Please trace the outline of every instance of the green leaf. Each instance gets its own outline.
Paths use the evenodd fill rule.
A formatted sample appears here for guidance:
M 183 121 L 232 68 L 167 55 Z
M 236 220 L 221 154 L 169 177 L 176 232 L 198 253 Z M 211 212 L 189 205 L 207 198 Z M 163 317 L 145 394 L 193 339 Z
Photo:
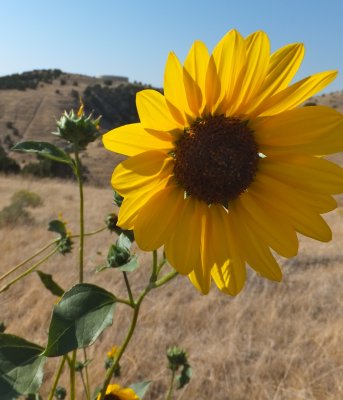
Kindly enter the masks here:
M 51 221 L 50 221 L 48 226 L 48 230 L 59 234 L 61 237 L 65 237 L 67 234 L 66 228 L 64 223 L 60 220 L 53 220 Z
M 39 155 L 59 162 L 68 164 L 74 167 L 74 163 L 67 153 L 60 149 L 56 146 L 50 143 L 46 142 L 30 141 L 25 142 L 21 142 L 16 144 L 12 149 L 14 151 L 28 153 L 35 153 Z
M 133 256 L 128 263 L 127 263 L 122 266 L 115 268 L 118 270 L 124 272 L 131 272 L 137 269 L 139 265 L 139 264 L 138 260 L 136 256 Z
M 39 277 L 46 289 L 47 289 L 54 295 L 60 297 L 64 294 L 64 290 L 53 280 L 52 275 L 44 273 L 44 272 L 37 270 L 36 271 Z
M 132 244 L 130 239 L 123 233 L 121 233 L 118 238 L 116 242 L 116 246 L 120 249 L 122 249 L 129 252 Z
M 46 358 L 42 356 L 43 348 L 35 344 L 13 335 L 5 334 L 0 334 L 0 396 L 2 400 L 11 400 L 22 394 L 36 393 L 41 385 L 43 378 L 43 368 Z
M 50 357 L 64 355 L 73 350 L 85 347 L 92 344 L 97 339 L 104 329 L 112 324 L 112 319 L 115 306 L 115 297 L 110 293 L 99 287 L 89 284 L 78 284 L 69 291 L 65 293 L 59 303 L 54 307 L 48 335 L 48 343 L 44 353 L 45 356 Z
M 188 384 L 191 378 L 192 374 L 192 369 L 190 365 L 186 363 L 182 369 L 181 374 L 176 378 L 179 384 L 178 389 L 181 389 Z
M 139 398 L 139 399 L 143 399 L 143 398 L 147 391 L 151 383 L 151 381 L 145 381 L 141 382 L 130 385 L 130 388 L 133 389 Z

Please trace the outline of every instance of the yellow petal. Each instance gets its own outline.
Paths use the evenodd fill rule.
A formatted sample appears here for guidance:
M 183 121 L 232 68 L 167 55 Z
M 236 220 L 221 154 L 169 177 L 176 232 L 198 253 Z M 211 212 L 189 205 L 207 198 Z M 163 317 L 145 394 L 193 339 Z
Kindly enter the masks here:
M 324 194 L 338 194 L 343 192 L 343 169 L 339 166 L 327 160 L 316 157 L 296 155 L 292 156 L 288 155 L 287 158 L 272 159 L 268 157 L 262 160 L 259 164 L 259 171 L 273 178 L 292 186 L 292 187 L 306 190 L 312 192 L 312 191 Z
M 143 152 L 151 150 L 170 151 L 174 146 L 172 142 L 171 143 L 172 138 L 167 132 L 161 132 L 161 138 L 157 137 L 147 132 L 140 123 L 136 123 L 119 127 L 108 132 L 102 136 L 104 147 L 111 151 L 129 156 L 133 156 Z
M 246 40 L 246 49 L 247 57 L 245 66 L 242 70 L 242 76 L 241 78 L 242 82 L 237 93 L 236 107 L 231 110 L 232 113 L 238 115 L 244 112 L 245 105 L 249 103 L 255 97 L 265 78 L 269 66 L 270 46 L 268 37 L 263 31 L 258 31 L 249 36 Z
M 168 57 L 165 69 L 164 80 L 164 93 L 168 108 L 173 116 L 181 125 L 185 125 L 187 120 L 186 113 L 191 114 L 188 104 L 184 87 L 183 80 L 183 70 L 182 66 L 174 52 L 170 52 Z M 176 108 L 179 111 L 175 111 Z M 181 114 L 181 117 L 178 115 Z
M 129 195 L 133 192 L 148 186 L 155 186 L 159 184 L 159 181 L 172 174 L 174 164 L 172 159 L 163 153 L 156 151 L 148 151 L 129 158 L 118 165 L 115 169 L 112 178 L 112 185 L 118 193 L 124 196 Z
M 184 201 L 184 192 L 179 186 L 172 185 L 156 193 L 141 210 L 135 223 L 135 239 L 139 247 L 145 251 L 151 251 L 157 249 L 163 245 L 167 240 L 174 228 L 180 216 Z
M 280 181 L 263 174 L 259 171 L 253 184 L 249 187 L 249 191 L 253 193 L 257 197 L 272 209 L 274 208 L 285 215 L 285 216 L 299 233 L 323 242 L 330 241 L 332 237 L 331 230 L 323 219 L 318 213 L 319 212 L 310 206 L 311 202 L 306 200 L 301 194 L 290 186 L 282 183 Z
M 192 77 L 185 67 L 183 70 L 183 80 L 187 99 L 189 107 L 192 113 L 196 117 L 200 117 L 202 109 L 203 96 L 200 88 L 196 81 Z
M 250 230 L 255 231 L 262 237 L 264 242 L 274 249 L 278 253 L 283 256 L 289 258 L 295 256 L 298 251 L 298 241 L 296 233 L 294 229 L 282 214 L 272 210 L 257 198 L 253 196 L 250 192 L 246 192 L 237 199 L 237 204 L 239 204 L 246 214 L 245 219 L 248 223 L 250 227 Z
M 198 201 L 190 197 L 185 199 L 183 209 L 180 215 L 171 237 L 167 240 L 165 247 L 166 256 L 172 266 L 182 275 L 189 275 L 194 269 L 198 267 L 201 260 L 200 248 L 201 238 L 201 219 L 197 213 L 198 207 Z
M 221 92 L 221 83 L 219 78 L 214 60 L 213 56 L 212 54 L 209 60 L 205 83 L 205 90 L 206 104 L 204 112 L 206 113 L 210 113 L 214 114 L 215 110 L 215 106 L 220 96 Z
M 232 97 L 234 91 L 238 84 L 238 78 L 244 65 L 246 56 L 244 38 L 235 30 L 231 30 L 223 37 L 213 50 L 213 55 L 221 85 L 221 95 L 218 102 L 216 113 L 218 114 L 222 114 L 226 112 L 229 105 L 233 103 L 234 101 Z
M 282 278 L 282 274 L 279 266 L 269 249 L 267 244 L 258 232 L 256 232 L 255 227 L 251 225 L 250 220 L 238 202 L 233 201 L 230 206 L 230 210 L 229 212 L 237 230 L 237 234 L 244 239 L 243 243 L 247 262 L 254 269 L 262 276 L 275 281 L 280 281 Z
M 249 125 L 253 131 L 260 150 L 264 154 L 269 155 L 287 153 L 293 153 L 328 154 L 343 150 L 343 116 L 335 110 L 328 107 L 320 106 L 315 106 L 311 107 L 303 107 L 290 110 L 272 117 L 266 117 L 258 118 Z
M 324 88 L 335 79 L 337 72 L 335 71 L 328 71 L 315 74 L 296 83 L 279 92 L 262 102 L 260 106 L 254 111 L 254 115 L 269 116 L 277 114 L 294 108 L 301 104 L 309 98 Z
M 172 132 L 176 130 L 184 129 L 172 116 L 166 103 L 164 96 L 160 93 L 154 90 L 147 89 L 137 93 L 136 98 L 136 105 L 140 120 L 144 128 L 153 130 L 158 131 L 167 132 L 165 131 Z
M 211 205 L 210 210 L 213 227 L 212 231 L 213 239 L 212 237 L 211 248 L 215 261 L 215 265 L 211 272 L 213 279 L 220 290 L 227 294 L 234 296 L 238 294 L 242 289 L 245 283 L 246 277 L 246 270 L 244 256 L 244 252 L 241 244 L 232 224 L 230 216 L 222 206 L 218 205 Z
M 162 191 L 169 185 L 172 181 L 171 177 L 166 177 L 152 184 L 144 186 L 140 189 L 132 192 L 127 196 L 124 199 L 119 211 L 118 218 L 118 224 L 121 228 L 130 230 L 134 229 L 136 219 L 141 210 L 157 192 Z
M 209 58 L 210 58 L 206 45 L 202 41 L 197 40 L 193 44 L 186 58 L 184 63 L 184 67 L 188 72 L 192 78 L 196 83 L 200 89 L 202 94 L 206 93 L 205 92 L 205 82 L 206 74 L 208 67 Z
M 301 43 L 295 43 L 284 46 L 273 53 L 270 59 L 267 75 L 261 90 L 265 97 L 275 93 L 286 88 L 292 80 L 301 65 L 304 55 L 304 45 Z
M 200 259 L 198 265 L 194 269 L 189 276 L 190 279 L 195 286 L 199 290 L 204 294 L 208 294 L 210 289 L 211 281 L 211 271 L 214 265 L 213 258 L 212 254 L 213 232 L 211 224 L 209 208 L 206 203 L 197 201 L 196 206 L 196 212 L 198 216 L 199 220 L 200 240 Z

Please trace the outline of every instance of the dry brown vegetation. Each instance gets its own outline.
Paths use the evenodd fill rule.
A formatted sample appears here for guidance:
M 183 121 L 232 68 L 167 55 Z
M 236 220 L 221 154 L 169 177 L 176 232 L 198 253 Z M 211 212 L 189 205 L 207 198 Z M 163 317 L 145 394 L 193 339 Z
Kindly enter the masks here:
M 143 304 L 137 331 L 122 361 L 122 376 L 119 381 L 125 385 L 141 380 L 150 380 L 154 382 L 146 398 L 152 400 L 164 398 L 169 380 L 165 351 L 168 346 L 178 344 L 187 350 L 194 374 L 190 384 L 184 390 L 175 392 L 175 399 L 228 400 L 264 399 L 268 400 L 335 399 L 343 398 L 343 296 L 342 288 L 343 276 L 341 243 L 343 234 L 342 208 L 326 215 L 335 235 L 332 242 L 323 244 L 302 238 L 299 257 L 282 261 L 284 277 L 280 284 L 263 280 L 250 272 L 246 287 L 238 297 L 232 298 L 219 293 L 214 286 L 209 296 L 201 296 L 185 277 L 179 277 L 165 287 L 151 292 Z M 55 219 L 60 211 L 74 233 L 78 231 L 77 215 L 78 205 L 77 188 L 71 183 L 47 180 L 33 181 L 18 178 L 0 177 L 0 209 L 9 204 L 11 195 L 22 188 L 39 194 L 44 202 L 43 206 L 30 210 L 35 220 L 34 225 L 8 226 L 0 231 L 0 274 L 30 255 L 55 237 L 46 230 L 48 220 Z M 6 323 L 8 333 L 15 334 L 45 346 L 52 306 L 57 299 L 44 289 L 34 272 L 1 295 L 0 319 Z M 95 274 L 95 267 L 104 261 L 108 247 L 116 237 L 105 231 L 86 240 L 85 279 L 124 296 L 125 292 L 120 273 L 114 270 Z M 113 326 L 107 329 L 96 343 L 88 349 L 88 356 L 93 359 L 91 366 L 91 379 L 93 388 L 102 381 L 105 371 L 103 365 L 108 349 L 122 340 L 130 320 L 130 310 L 119 304 L 115 314 Z M 104 215 L 113 210 L 111 188 L 102 189 L 88 186 L 86 190 L 86 230 L 91 231 L 102 226 Z M 51 274 L 65 290 L 77 281 L 77 250 L 71 255 L 56 255 L 41 269 Z M 140 254 L 141 268 L 130 276 L 136 293 L 144 286 L 149 274 L 150 254 Z M 45 398 L 57 360 L 50 359 L 46 366 L 46 382 L 43 387 L 43 398 Z M 84 399 L 80 380 L 77 399 Z M 66 374 L 63 379 L 67 385 Z

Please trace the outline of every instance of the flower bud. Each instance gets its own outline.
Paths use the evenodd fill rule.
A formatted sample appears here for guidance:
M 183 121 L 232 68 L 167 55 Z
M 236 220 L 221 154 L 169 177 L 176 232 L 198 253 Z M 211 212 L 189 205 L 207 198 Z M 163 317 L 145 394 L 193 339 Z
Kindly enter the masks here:
M 82 103 L 79 110 L 76 114 L 73 109 L 68 113 L 66 110 L 58 122 L 57 120 L 57 132 L 52 133 L 62 138 L 75 145 L 77 149 L 81 150 L 85 149 L 88 144 L 92 142 L 98 137 L 100 136 L 99 129 L 99 122 L 101 117 L 96 118 L 98 119 L 93 119 L 91 114 L 87 116 L 84 114 L 83 107 Z

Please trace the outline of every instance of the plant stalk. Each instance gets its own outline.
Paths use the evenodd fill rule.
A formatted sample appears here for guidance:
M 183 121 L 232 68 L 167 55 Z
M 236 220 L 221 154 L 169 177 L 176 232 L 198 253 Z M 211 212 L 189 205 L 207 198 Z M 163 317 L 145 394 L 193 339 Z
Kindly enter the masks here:
M 48 400 L 53 400 L 54 395 L 59 381 L 61 375 L 63 370 L 64 365 L 66 360 L 66 356 L 63 356 L 56 374 L 55 377 L 54 382 L 49 395 Z
M 56 243 L 60 239 L 57 239 L 53 241 L 46 245 L 28 258 L 18 264 L 3 275 L 0 277 L 0 281 L 1 281 L 14 272 L 22 266 L 33 259 L 34 258 L 39 255 L 46 250 L 51 246 Z
M 47 255 L 42 259 L 37 262 L 30 268 L 26 271 L 11 281 L 0 289 L 0 293 L 4 292 L 5 291 L 10 288 L 10 287 L 21 279 L 33 272 L 37 267 L 45 262 L 49 258 L 58 251 L 58 248 L 55 248 L 54 250 Z

